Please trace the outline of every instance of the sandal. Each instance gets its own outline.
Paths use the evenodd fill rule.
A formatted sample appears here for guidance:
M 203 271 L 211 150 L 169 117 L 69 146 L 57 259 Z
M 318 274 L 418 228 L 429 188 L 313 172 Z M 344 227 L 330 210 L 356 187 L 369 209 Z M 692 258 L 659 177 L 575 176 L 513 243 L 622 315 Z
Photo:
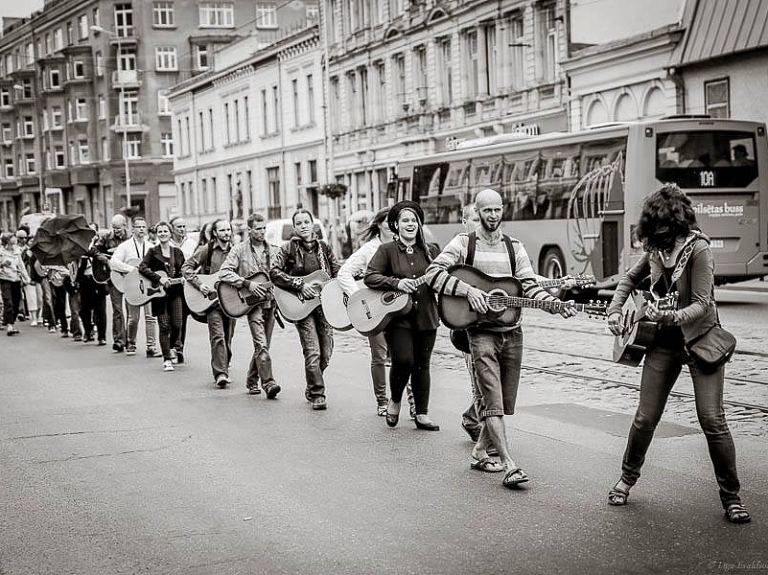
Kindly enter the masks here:
M 725 515 L 727 520 L 732 523 L 737 524 L 747 523 L 751 521 L 751 516 L 742 503 L 734 503 L 729 505 L 725 511 Z
M 619 488 L 617 483 L 609 492 L 608 497 L 608 501 L 609 505 L 616 506 L 623 506 L 627 504 L 629 495 L 629 491 L 624 489 Z
M 476 459 L 470 464 L 471 469 L 477 470 L 490 473 L 495 473 L 503 471 L 503 466 L 498 462 L 488 457 L 480 459 Z
M 509 488 L 513 488 L 522 483 L 530 481 L 529 478 L 523 470 L 519 468 L 515 468 L 507 472 L 502 482 L 504 486 Z

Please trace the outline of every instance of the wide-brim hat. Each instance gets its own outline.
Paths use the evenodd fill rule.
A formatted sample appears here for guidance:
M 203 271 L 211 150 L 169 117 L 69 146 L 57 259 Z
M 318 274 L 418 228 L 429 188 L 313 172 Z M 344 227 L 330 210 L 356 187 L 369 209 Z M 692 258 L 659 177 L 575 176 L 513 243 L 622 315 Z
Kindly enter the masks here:
M 387 218 L 388 228 L 396 235 L 398 232 L 396 224 L 400 214 L 403 210 L 407 209 L 413 212 L 416 216 L 419 222 L 419 225 L 423 225 L 424 221 L 424 211 L 418 203 L 410 200 L 405 200 L 397 203 L 390 208 Z

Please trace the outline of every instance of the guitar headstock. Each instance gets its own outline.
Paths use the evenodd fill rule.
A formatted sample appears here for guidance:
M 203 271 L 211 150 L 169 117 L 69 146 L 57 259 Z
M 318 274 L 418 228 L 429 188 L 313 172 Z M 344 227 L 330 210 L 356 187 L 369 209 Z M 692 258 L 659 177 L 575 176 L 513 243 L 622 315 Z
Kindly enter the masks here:
M 582 313 L 586 314 L 588 318 L 597 319 L 605 319 L 607 316 L 608 303 L 606 302 L 597 300 L 597 301 L 590 300 L 588 303 L 583 304 L 583 308 Z
M 588 287 L 597 283 L 596 278 L 590 275 L 580 274 L 576 276 L 566 276 L 562 279 L 570 280 L 575 284 L 574 287 L 581 288 Z
M 676 292 L 671 292 L 665 296 L 656 300 L 655 304 L 658 310 L 662 311 L 675 310 L 679 299 L 679 292 L 675 291 Z

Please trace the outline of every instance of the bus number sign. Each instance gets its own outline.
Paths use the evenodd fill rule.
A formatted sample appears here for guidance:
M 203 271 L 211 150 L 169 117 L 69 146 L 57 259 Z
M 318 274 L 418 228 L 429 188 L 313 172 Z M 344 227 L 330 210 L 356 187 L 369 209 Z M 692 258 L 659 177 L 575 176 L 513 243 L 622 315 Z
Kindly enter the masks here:
M 700 180 L 699 184 L 701 188 L 714 187 L 715 185 L 715 175 L 713 171 L 703 170 L 699 172 L 699 180 Z

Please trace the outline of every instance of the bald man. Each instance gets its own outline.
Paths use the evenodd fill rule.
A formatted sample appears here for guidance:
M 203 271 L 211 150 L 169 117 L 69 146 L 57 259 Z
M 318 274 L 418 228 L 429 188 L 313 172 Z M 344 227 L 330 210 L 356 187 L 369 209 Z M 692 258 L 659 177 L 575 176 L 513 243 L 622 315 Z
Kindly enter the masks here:
M 96 242 L 91 254 L 102 262 L 108 264 L 112 255 L 120 244 L 127 240 L 129 236 L 128 229 L 128 222 L 122 214 L 116 214 L 111 221 L 111 231 Z M 110 300 L 112 308 L 112 327 L 113 343 L 112 348 L 114 352 L 119 353 L 124 352 L 126 340 L 126 332 L 125 315 L 123 309 L 123 295 L 110 281 L 108 285 Z M 99 345 L 104 345 L 103 340 L 99 340 Z
M 504 472 L 503 485 L 512 489 L 529 480 L 528 475 L 511 458 L 503 417 L 514 413 L 522 360 L 522 332 L 519 319 L 513 326 L 476 326 L 468 331 L 469 346 L 474 366 L 475 384 L 478 398 L 479 416 L 483 423 L 479 438 L 473 449 L 471 468 L 486 472 Z M 500 229 L 504 210 L 502 198 L 494 189 L 484 189 L 476 195 L 475 202 L 480 224 L 475 234 L 460 234 L 451 240 L 440 255 L 435 258 L 426 273 L 428 284 L 438 293 L 467 298 L 471 308 L 480 313 L 488 312 L 487 293 L 447 273 L 449 267 L 463 262 L 493 277 L 515 276 L 521 283 L 525 298 L 560 301 L 539 286 L 527 253 L 521 243 L 503 234 Z M 496 448 L 501 461 L 497 462 L 489 457 L 487 450 L 492 444 Z M 570 307 L 564 307 L 561 316 L 570 317 L 576 312 Z

